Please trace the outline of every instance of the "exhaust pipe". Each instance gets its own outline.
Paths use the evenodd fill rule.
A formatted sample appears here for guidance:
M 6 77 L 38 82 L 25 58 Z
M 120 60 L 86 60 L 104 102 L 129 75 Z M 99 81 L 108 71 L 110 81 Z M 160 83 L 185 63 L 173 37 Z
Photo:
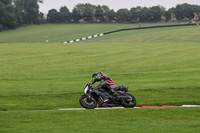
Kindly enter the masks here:
M 118 96 L 119 99 L 131 99 L 131 97 L 129 96 Z

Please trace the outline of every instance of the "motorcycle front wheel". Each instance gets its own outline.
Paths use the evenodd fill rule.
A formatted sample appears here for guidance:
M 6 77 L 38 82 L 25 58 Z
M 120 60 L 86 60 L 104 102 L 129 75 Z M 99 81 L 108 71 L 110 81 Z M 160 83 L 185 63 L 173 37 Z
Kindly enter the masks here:
M 97 104 L 96 100 L 94 99 L 90 99 L 90 101 L 87 97 L 87 95 L 82 95 L 79 100 L 79 102 L 81 105 L 83 107 L 87 109 L 92 109 L 96 108 Z
M 123 99 L 121 100 L 121 104 L 122 106 L 127 108 L 131 108 L 136 106 L 136 100 L 134 96 L 130 94 L 126 94 L 132 98 L 130 99 Z

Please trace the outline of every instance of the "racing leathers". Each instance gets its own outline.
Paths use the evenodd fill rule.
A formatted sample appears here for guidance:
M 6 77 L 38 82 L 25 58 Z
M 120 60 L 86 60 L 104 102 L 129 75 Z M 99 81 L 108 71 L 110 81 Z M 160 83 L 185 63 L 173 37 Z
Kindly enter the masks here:
M 99 88 L 97 89 L 104 88 L 105 90 L 109 90 L 114 94 L 116 91 L 113 89 L 116 88 L 116 84 L 115 83 L 109 76 L 105 75 L 102 76 L 98 78 L 95 78 L 92 84 L 95 84 L 93 83 L 101 81 L 99 85 L 95 87 Z M 108 98 L 110 98 L 106 95 L 102 93 L 102 95 L 104 98 L 104 102 L 108 101 Z

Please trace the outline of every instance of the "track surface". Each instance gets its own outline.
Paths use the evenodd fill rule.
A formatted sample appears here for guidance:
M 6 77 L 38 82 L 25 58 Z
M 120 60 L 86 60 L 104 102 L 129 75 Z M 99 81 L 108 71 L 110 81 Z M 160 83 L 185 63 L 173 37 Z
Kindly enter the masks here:
M 184 30 L 182 29 L 168 29 L 170 30 L 161 31 L 157 31 L 142 33 L 137 33 L 133 34 L 125 35 L 118 36 L 108 37 L 97 39 L 85 41 L 80 42 L 82 43 L 89 43 L 101 41 L 106 40 L 117 38 L 125 37 L 130 36 L 139 35 L 150 34 L 162 32 L 171 31 Z
M 84 43 L 90 43 L 99 41 L 111 39 L 116 38 L 124 37 L 128 36 L 137 35 L 135 34 L 130 34 L 132 35 L 127 35 L 119 36 L 111 37 L 103 38 L 92 40 L 81 42 Z
M 90 43 L 99 41 L 112 39 L 117 38 L 124 37 L 137 35 L 144 34 L 148 34 L 157 33 L 155 32 L 150 32 L 146 33 L 138 33 L 126 35 L 117 36 L 111 37 L 109 37 L 97 39 L 86 41 L 80 42 L 83 43 Z M 161 31 L 156 31 L 159 32 Z M 163 32 L 162 30 L 161 32 Z
M 168 105 L 164 105 L 162 106 L 148 106 L 134 107 L 135 108 L 159 108 L 174 107 L 200 107 L 200 105 L 184 105 L 180 106 Z M 124 109 L 124 107 L 105 107 L 101 108 L 95 108 L 96 110 L 109 109 Z M 63 108 L 61 109 L 57 109 L 60 110 L 87 110 L 84 108 Z

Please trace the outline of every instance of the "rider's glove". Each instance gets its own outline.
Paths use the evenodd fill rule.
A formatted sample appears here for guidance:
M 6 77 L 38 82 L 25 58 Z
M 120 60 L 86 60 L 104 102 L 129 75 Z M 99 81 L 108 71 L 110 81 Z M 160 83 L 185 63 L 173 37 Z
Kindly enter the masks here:
M 91 83 L 93 84 L 98 80 L 94 79 L 95 80 Z

